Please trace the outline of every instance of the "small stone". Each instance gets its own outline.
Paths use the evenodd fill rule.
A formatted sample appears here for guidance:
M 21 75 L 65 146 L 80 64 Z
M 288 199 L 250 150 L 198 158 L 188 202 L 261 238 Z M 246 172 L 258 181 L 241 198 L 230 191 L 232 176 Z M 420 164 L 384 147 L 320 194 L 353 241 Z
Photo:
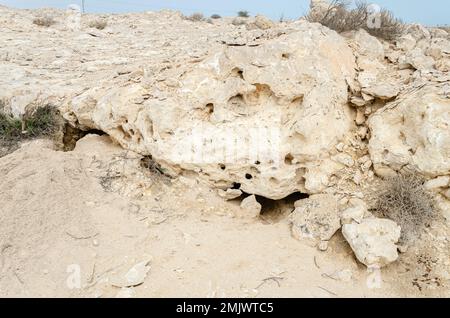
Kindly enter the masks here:
M 326 251 L 328 248 L 328 241 L 323 241 L 319 242 L 318 246 L 317 246 L 320 251 Z
M 446 188 L 450 183 L 450 176 L 441 176 L 434 179 L 427 181 L 424 185 L 424 187 L 428 190 L 432 190 L 442 188 Z
M 226 200 L 232 200 L 237 198 L 241 196 L 242 195 L 242 191 L 238 189 L 228 189 L 225 191 L 221 189 L 219 189 L 218 192 L 219 196 L 225 199 Z
M 352 270 L 348 269 L 343 269 L 345 270 L 338 271 L 331 275 L 330 276 L 335 279 L 341 281 L 345 282 L 349 282 L 351 281 L 353 277 L 353 273 Z
M 343 152 L 344 150 L 345 144 L 341 142 L 342 143 L 340 143 L 336 145 L 336 149 L 340 152 Z
M 362 98 L 360 97 L 353 96 L 350 101 L 351 101 L 352 104 L 359 107 L 365 106 L 367 102 Z
M 363 180 L 363 176 L 359 170 L 357 172 L 356 170 L 354 177 L 353 176 L 353 181 L 356 185 L 360 185 L 361 184 Z
M 357 112 L 356 118 L 355 120 L 357 125 L 362 125 L 364 124 L 366 120 L 364 112 L 364 110 L 363 110 L 359 108 L 358 107 Z
M 367 136 L 368 130 L 368 128 L 364 126 L 360 126 L 362 127 L 359 127 L 357 131 L 357 135 L 362 139 L 363 139 Z
M 350 167 L 354 166 L 354 162 L 353 158 L 349 155 L 344 153 L 340 154 L 339 154 L 333 157 L 333 159 L 342 164 L 348 167 Z
M 365 202 L 359 199 L 353 198 L 349 201 L 349 205 L 350 205 L 347 209 L 342 212 L 341 219 L 342 224 L 350 224 L 354 222 L 359 223 L 361 223 L 363 219 L 367 212 L 367 206 Z
M 255 195 L 251 195 L 243 200 L 240 205 L 241 209 L 245 210 L 246 214 L 247 215 L 253 217 L 257 217 L 260 215 L 262 207 L 260 203 L 257 202 Z
M 150 268 L 149 264 L 151 260 L 147 260 L 138 263 L 131 268 L 123 275 L 119 275 L 119 277 L 115 277 L 112 281 L 112 285 L 119 287 L 132 287 L 136 286 L 141 285 L 144 281 Z

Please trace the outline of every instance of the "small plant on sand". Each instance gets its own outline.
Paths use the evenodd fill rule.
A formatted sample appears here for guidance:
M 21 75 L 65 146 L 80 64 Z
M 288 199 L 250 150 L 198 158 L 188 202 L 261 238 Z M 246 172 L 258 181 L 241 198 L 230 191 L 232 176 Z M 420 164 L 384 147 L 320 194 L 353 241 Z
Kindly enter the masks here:
M 237 12 L 238 17 L 244 18 L 248 18 L 250 15 L 248 11 L 242 10 Z
M 381 216 L 395 221 L 401 228 L 401 243 L 410 243 L 417 239 L 426 227 L 430 226 L 432 220 L 436 218 L 437 216 L 432 196 L 426 190 L 423 185 L 425 180 L 414 173 L 410 173 L 386 179 L 383 188 L 378 195 L 376 207 L 376 212 Z
M 89 22 L 89 27 L 99 29 L 97 30 L 101 30 L 105 29 L 108 24 L 106 20 L 101 19 L 97 19 Z
M 33 20 L 33 24 L 37 25 L 38 26 L 45 27 L 49 27 L 57 22 L 51 17 L 45 16 L 47 17 L 38 17 Z
M 377 8 L 363 1 L 356 1 L 356 7 L 350 10 L 349 1 L 343 0 L 333 0 L 329 5 L 328 9 L 324 10 L 312 11 L 305 17 L 307 21 L 312 22 L 319 23 L 327 27 L 340 33 L 362 29 L 366 30 L 369 34 L 389 41 L 398 38 L 404 31 L 405 27 L 403 22 L 399 19 L 395 18 L 390 10 L 382 9 L 378 12 L 373 11 Z
M 18 145 L 21 141 L 37 138 L 45 137 L 50 138 L 54 136 L 62 127 L 63 123 L 58 111 L 51 104 L 38 108 L 32 112 L 25 114 L 22 119 L 13 118 L 13 117 L 0 110 L 0 156 L 16 149 Z
M 213 16 L 212 14 L 210 18 L 213 19 L 220 19 L 221 17 L 221 16 L 217 14 L 213 14 Z

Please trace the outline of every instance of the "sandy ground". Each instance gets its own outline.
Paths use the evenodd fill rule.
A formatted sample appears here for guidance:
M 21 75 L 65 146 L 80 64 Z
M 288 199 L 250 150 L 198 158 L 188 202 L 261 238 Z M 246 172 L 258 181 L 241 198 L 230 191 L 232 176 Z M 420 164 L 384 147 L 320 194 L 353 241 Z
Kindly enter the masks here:
M 273 213 L 257 219 L 251 219 L 242 214 L 238 201 L 225 201 L 206 185 L 185 177 L 171 180 L 141 167 L 140 157 L 111 143 L 107 136 L 89 135 L 78 142 L 76 149 L 71 152 L 52 151 L 50 142 L 34 141 L 23 145 L 21 149 L 0 159 L 0 297 L 41 297 L 326 297 L 391 297 L 450 296 L 448 285 L 448 257 L 448 245 L 446 240 L 436 244 L 436 248 L 417 247 L 402 255 L 400 260 L 379 274 L 368 272 L 364 266 L 358 263 L 340 234 L 335 235 L 327 252 L 322 252 L 304 242 L 292 238 L 287 220 Z M 135 273 L 131 283 L 123 278 Z

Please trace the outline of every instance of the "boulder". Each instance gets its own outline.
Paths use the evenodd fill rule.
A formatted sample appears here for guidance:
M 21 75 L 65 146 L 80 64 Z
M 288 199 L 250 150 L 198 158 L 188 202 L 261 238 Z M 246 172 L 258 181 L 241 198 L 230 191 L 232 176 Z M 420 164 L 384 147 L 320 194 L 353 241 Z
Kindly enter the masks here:
M 399 64 L 402 65 L 410 65 L 417 70 L 423 70 L 428 71 L 433 69 L 435 64 L 435 60 L 431 57 L 425 55 L 423 50 L 419 48 L 416 47 L 416 48 L 408 52 L 406 55 L 399 58 Z
M 394 221 L 385 219 L 369 218 L 370 219 L 365 219 L 360 223 L 345 224 L 342 228 L 342 232 L 345 238 L 354 252 L 359 261 L 369 267 L 376 267 L 380 268 L 389 264 L 397 260 L 398 256 L 397 247 L 396 243 L 399 241 L 401 229 Z
M 314 241 L 329 241 L 334 234 L 341 228 L 337 199 L 333 195 L 327 194 L 318 194 L 296 202 L 296 207 L 294 211 L 290 216 L 291 232 L 294 238 L 300 240 L 307 239 L 311 239 Z
M 361 30 L 356 31 L 354 35 L 354 39 L 357 44 L 357 49 L 358 53 L 372 59 L 376 59 L 382 61 L 383 61 L 385 57 L 385 53 L 384 48 L 381 42 L 375 37 L 371 35 L 363 29 L 359 29 Z

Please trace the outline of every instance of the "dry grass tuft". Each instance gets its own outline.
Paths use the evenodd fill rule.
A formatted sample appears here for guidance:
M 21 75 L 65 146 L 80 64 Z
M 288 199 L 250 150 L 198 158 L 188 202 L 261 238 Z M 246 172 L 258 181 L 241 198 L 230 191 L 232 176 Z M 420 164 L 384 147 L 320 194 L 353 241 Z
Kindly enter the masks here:
M 242 10 L 237 12 L 238 17 L 244 18 L 248 18 L 250 15 L 248 11 Z
M 52 17 L 48 17 L 48 16 L 46 17 L 38 17 L 33 20 L 33 24 L 38 25 L 36 26 L 46 27 L 50 27 L 50 26 L 55 24 L 56 22 Z
M 184 18 L 186 19 L 194 22 L 198 22 L 206 20 L 205 19 L 204 15 L 201 13 L 196 12 L 198 13 L 193 13 L 193 14 L 187 17 Z
M 21 141 L 44 137 L 51 138 L 62 129 L 63 124 L 62 119 L 57 109 L 50 105 L 46 105 L 38 108 L 34 111 L 25 115 L 20 119 L 14 118 L 0 109 L 0 157 L 16 149 Z
M 349 2 L 345 0 L 333 0 L 325 12 L 319 11 L 311 11 L 305 18 L 310 22 L 319 23 L 327 27 L 340 33 L 362 29 L 366 30 L 369 34 L 388 41 L 394 40 L 404 32 L 405 26 L 401 20 L 394 17 L 391 11 L 383 9 L 377 14 L 373 13 L 373 7 L 364 1 L 357 1 L 354 9 L 349 9 Z M 372 21 L 371 17 L 377 17 Z
M 426 190 L 423 185 L 426 180 L 413 173 L 385 179 L 384 187 L 378 196 L 376 211 L 383 217 L 393 220 L 400 226 L 402 231 L 401 242 L 406 243 L 410 243 L 417 239 L 426 227 L 430 226 L 432 220 L 437 217 L 434 202 L 432 197 Z

